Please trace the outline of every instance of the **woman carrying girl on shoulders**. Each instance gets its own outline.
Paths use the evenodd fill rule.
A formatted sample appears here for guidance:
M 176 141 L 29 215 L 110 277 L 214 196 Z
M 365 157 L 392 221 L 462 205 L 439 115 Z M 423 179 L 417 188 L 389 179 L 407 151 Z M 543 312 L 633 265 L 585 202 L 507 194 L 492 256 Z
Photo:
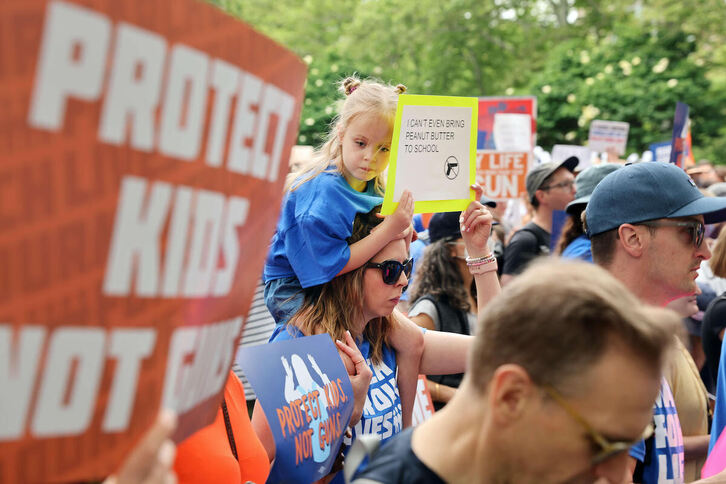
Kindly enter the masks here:
M 384 187 L 384 172 L 387 167 L 398 95 L 405 92 L 405 85 L 391 86 L 379 82 L 349 77 L 342 81 L 340 88 L 346 97 L 324 143 L 310 162 L 288 176 L 286 183 L 286 193 L 277 227 L 264 268 L 265 301 L 278 326 L 285 323 L 303 306 L 303 289 L 327 283 L 339 276 L 359 268 L 392 240 L 410 239 L 414 202 L 410 192 L 404 192 L 394 213 L 385 218 L 378 229 L 355 243 L 348 244 L 356 214 L 367 213 L 382 202 Z M 399 386 L 404 404 L 404 424 L 409 425 L 416 386 L 418 362 L 422 351 L 423 337 L 415 325 L 398 313 L 390 339 L 399 354 Z

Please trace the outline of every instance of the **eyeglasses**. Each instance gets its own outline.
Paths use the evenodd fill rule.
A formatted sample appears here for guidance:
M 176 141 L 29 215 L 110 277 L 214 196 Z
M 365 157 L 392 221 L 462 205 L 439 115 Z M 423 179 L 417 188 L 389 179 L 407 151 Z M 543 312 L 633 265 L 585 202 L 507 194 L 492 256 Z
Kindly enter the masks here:
M 549 185 L 545 187 L 541 187 L 540 190 L 547 190 L 555 188 L 562 188 L 571 189 L 575 184 L 574 180 L 567 180 L 569 181 L 565 181 L 554 184 Z
M 691 241 L 696 248 L 699 248 L 703 242 L 705 234 L 705 226 L 702 222 L 694 221 L 689 222 L 683 221 L 684 222 L 678 221 L 663 220 L 661 221 L 652 221 L 642 222 L 633 225 L 644 225 L 650 227 L 684 227 L 688 229 Z
M 404 272 L 407 278 L 411 275 L 413 264 L 413 259 L 409 258 L 402 263 L 395 260 L 387 260 L 380 263 L 368 262 L 365 267 L 380 269 L 383 281 L 386 285 L 395 285 L 398 281 L 402 272 Z
M 543 386 L 544 391 L 571 417 L 581 425 L 595 445 L 600 449 L 591 459 L 591 466 L 599 464 L 619 454 L 627 451 L 634 445 L 640 441 L 648 439 L 653 433 L 653 426 L 649 424 L 638 439 L 631 441 L 610 441 L 592 427 L 573 407 L 568 404 L 559 392 L 550 386 Z

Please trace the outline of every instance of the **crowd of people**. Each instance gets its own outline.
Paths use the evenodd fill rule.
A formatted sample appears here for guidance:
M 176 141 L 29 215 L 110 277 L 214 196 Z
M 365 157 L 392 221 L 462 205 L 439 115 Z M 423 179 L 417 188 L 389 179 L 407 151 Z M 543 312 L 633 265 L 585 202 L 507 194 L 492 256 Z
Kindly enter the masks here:
M 706 457 L 726 424 L 726 355 L 720 351 L 726 325 L 726 231 L 719 230 L 726 217 L 725 185 L 712 164 L 703 161 L 687 171 L 669 163 L 599 163 L 578 171 L 577 157 L 532 166 L 526 178 L 528 214 L 515 231 L 502 217 L 502 202 L 488 199 L 480 186 L 471 186 L 477 196 L 464 211 L 434 214 L 425 224 L 414 216 L 413 194 L 404 192 L 393 214 L 380 216 L 397 99 L 406 88 L 350 77 L 340 84 L 344 102 L 323 146 L 289 175 L 279 220 L 264 267 L 264 300 L 274 321 L 271 343 L 324 333 L 334 341 L 349 376 L 354 395 L 354 408 L 336 466 L 321 482 L 389 483 L 468 482 L 554 483 L 575 482 L 641 483 L 726 482 L 726 474 L 698 481 Z M 241 381 L 231 372 L 215 422 L 178 445 L 176 461 L 164 437 L 174 427 L 166 414 L 152 433 L 151 449 L 126 462 L 148 482 L 162 482 L 174 473 L 179 482 L 263 482 L 277 456 L 274 439 L 262 406 L 256 404 L 249 420 Z M 419 373 L 424 375 L 436 410 L 432 418 L 413 428 L 411 418 Z M 371 405 L 374 390 L 382 383 L 396 389 L 387 406 Z M 568 217 L 561 231 L 553 236 L 553 213 L 564 210 Z M 394 425 L 386 429 L 366 424 L 384 414 L 392 414 Z M 122 481 L 123 471 L 109 480 Z

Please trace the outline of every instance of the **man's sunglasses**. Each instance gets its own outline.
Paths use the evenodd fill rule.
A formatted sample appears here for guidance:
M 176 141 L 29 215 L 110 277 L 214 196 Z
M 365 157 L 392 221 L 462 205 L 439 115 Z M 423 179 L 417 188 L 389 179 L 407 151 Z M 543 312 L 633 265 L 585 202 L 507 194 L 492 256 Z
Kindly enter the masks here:
M 685 221 L 660 220 L 656 221 L 651 221 L 641 222 L 634 225 L 644 225 L 650 227 L 683 227 L 687 228 L 692 242 L 695 247 L 699 249 L 703 242 L 705 234 L 705 226 L 702 222 L 694 221 L 689 222 Z
M 641 440 L 647 440 L 653 433 L 653 426 L 649 424 L 638 439 L 631 441 L 611 441 L 605 437 L 591 426 L 580 413 L 567 403 L 563 396 L 551 386 L 543 386 L 544 391 L 573 419 L 581 426 L 592 442 L 599 450 L 595 452 L 591 459 L 591 465 L 594 466 L 628 450 Z
M 365 267 L 380 269 L 383 281 L 386 285 L 395 285 L 398 281 L 402 272 L 409 278 L 411 274 L 413 265 L 413 259 L 409 258 L 402 263 L 395 260 L 387 260 L 380 263 L 368 262 Z

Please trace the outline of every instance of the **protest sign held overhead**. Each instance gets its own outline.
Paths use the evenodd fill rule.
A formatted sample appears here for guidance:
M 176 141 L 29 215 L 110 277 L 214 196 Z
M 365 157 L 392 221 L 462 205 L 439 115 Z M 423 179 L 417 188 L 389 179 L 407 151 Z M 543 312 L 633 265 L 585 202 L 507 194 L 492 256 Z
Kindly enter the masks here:
M 525 180 L 529 169 L 531 156 L 530 152 L 503 152 L 485 150 L 477 152 L 477 172 L 476 179 L 478 184 L 482 186 L 486 195 L 495 199 L 515 199 L 526 193 Z
M 353 392 L 347 372 L 329 335 L 323 334 L 247 348 L 238 357 L 239 363 L 253 387 L 264 412 L 275 441 L 276 450 L 274 463 L 267 482 L 314 482 L 328 474 L 336 458 L 353 410 Z
M 473 198 L 473 191 L 469 187 L 474 183 L 476 147 L 477 98 L 435 96 L 399 95 L 392 141 L 387 184 L 381 213 L 388 214 L 393 212 L 404 190 L 410 190 L 415 201 L 415 213 L 437 212 L 463 210 Z
M 536 146 L 536 127 L 537 107 L 536 96 L 524 96 L 522 97 L 481 97 L 478 102 L 477 145 L 477 150 L 520 151 L 530 151 Z M 522 119 L 529 119 L 529 129 L 524 127 Z M 526 147 L 522 147 L 523 140 L 529 134 L 529 140 Z M 515 131 L 508 131 L 513 127 Z
M 597 152 L 613 152 L 619 155 L 625 154 L 629 129 L 629 123 L 615 121 L 593 120 L 590 125 L 587 147 L 592 151 Z
M 653 157 L 653 161 L 664 162 L 670 162 L 670 155 L 672 147 L 672 141 L 663 141 L 665 142 L 652 143 L 649 145 L 649 149 L 652 153 Z
M 578 171 L 582 171 L 592 165 L 592 150 L 586 146 L 574 145 L 567 145 L 557 144 L 553 146 L 551 157 L 551 162 L 560 163 L 573 156 L 577 157 L 579 161 L 577 167 Z
M 496 113 L 494 119 L 494 140 L 498 151 L 529 151 L 532 149 L 531 144 L 532 136 L 531 127 L 531 117 L 527 114 Z
M 685 103 L 677 102 L 676 108 L 674 116 L 673 131 L 671 143 L 670 157 L 669 161 L 684 169 L 695 164 L 692 152 L 689 110 L 689 106 Z
M 179 413 L 178 441 L 213 420 L 276 219 L 290 151 L 296 137 L 306 65 L 288 51 L 210 5 L 193 0 L 131 0 L 118 4 L 97 0 L 83 2 L 32 0 L 0 3 L 1 30 L 17 41 L 0 43 L 0 98 L 3 103 L 0 160 L 0 295 L 0 482 L 62 482 L 98 479 L 111 473 L 164 407 Z

